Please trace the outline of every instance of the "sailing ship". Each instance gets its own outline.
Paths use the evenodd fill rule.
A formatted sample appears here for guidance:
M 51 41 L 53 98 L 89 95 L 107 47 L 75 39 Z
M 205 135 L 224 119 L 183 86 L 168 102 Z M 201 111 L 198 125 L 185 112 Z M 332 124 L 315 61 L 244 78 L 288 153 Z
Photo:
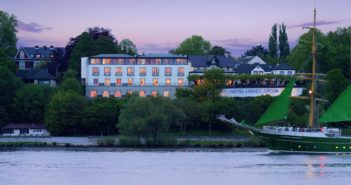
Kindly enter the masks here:
M 316 46 L 315 42 L 316 20 L 316 7 L 314 10 L 314 24 L 312 30 L 312 57 L 313 59 L 311 79 L 311 90 L 309 90 L 310 100 L 309 121 L 309 126 L 306 128 L 302 128 L 286 126 L 265 126 L 274 121 L 278 121 L 286 119 L 288 114 L 291 93 L 294 86 L 295 80 L 291 79 L 290 81 L 282 92 L 272 103 L 254 126 L 249 125 L 244 122 L 237 122 L 234 118 L 228 119 L 223 115 L 219 115 L 218 119 L 231 124 L 235 126 L 248 131 L 253 135 L 257 136 L 260 140 L 264 142 L 270 150 L 280 152 L 293 152 L 316 153 L 351 153 L 351 137 L 342 136 L 340 128 L 317 127 L 315 115 L 316 99 L 315 93 L 316 79 Z M 323 124 L 339 122 L 351 121 L 351 84 L 344 91 L 328 109 L 324 113 L 319 119 L 319 123 Z

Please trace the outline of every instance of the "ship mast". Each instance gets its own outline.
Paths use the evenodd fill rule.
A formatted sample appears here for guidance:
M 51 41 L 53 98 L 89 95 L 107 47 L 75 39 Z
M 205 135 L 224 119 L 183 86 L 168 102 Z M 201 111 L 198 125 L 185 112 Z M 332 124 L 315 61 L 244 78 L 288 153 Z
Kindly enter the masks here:
M 309 127 L 312 128 L 313 128 L 315 120 L 315 116 L 316 102 L 315 98 L 316 74 L 316 45 L 315 41 L 316 33 L 316 6 L 314 9 L 314 19 L 312 31 L 312 77 L 311 88 L 309 92 L 310 96 L 310 103 L 309 122 Z

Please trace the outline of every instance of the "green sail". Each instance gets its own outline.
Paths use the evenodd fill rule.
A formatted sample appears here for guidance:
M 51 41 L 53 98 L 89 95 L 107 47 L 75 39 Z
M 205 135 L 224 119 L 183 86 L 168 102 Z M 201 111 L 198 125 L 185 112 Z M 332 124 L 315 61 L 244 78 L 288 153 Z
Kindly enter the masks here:
M 261 117 L 257 122 L 255 125 L 256 126 L 261 126 L 270 122 L 273 121 L 286 119 L 287 117 L 290 100 L 291 93 L 295 82 L 294 80 L 291 80 L 287 85 L 283 91 L 281 93 L 274 101 Z
M 349 85 L 344 91 L 336 100 L 324 113 L 321 117 L 320 120 L 321 123 L 335 122 L 350 121 L 351 119 L 351 85 Z

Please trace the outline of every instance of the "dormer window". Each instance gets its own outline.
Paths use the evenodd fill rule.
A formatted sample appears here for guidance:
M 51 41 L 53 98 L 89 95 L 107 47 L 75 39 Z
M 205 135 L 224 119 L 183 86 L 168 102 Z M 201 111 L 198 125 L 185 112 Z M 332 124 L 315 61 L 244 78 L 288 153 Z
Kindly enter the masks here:
M 20 53 L 20 57 L 21 59 L 25 57 L 23 49 Z
M 36 54 L 35 56 L 36 58 L 40 58 L 42 56 L 40 54 Z
M 212 58 L 211 64 L 213 65 L 217 65 L 216 64 L 215 58 Z

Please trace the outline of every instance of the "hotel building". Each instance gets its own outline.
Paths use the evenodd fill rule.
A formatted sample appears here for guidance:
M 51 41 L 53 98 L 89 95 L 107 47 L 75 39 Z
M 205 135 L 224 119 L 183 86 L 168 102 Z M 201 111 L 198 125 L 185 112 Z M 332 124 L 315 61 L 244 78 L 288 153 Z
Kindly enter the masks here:
M 157 96 L 174 97 L 177 88 L 186 88 L 189 86 L 188 77 L 191 65 L 187 57 L 185 56 L 169 54 L 163 54 L 141 55 L 133 56 L 122 54 L 102 54 L 94 56 L 81 58 L 81 77 L 86 87 L 86 97 L 95 97 L 99 96 L 104 97 L 121 97 L 135 93 L 142 97 L 149 96 Z

